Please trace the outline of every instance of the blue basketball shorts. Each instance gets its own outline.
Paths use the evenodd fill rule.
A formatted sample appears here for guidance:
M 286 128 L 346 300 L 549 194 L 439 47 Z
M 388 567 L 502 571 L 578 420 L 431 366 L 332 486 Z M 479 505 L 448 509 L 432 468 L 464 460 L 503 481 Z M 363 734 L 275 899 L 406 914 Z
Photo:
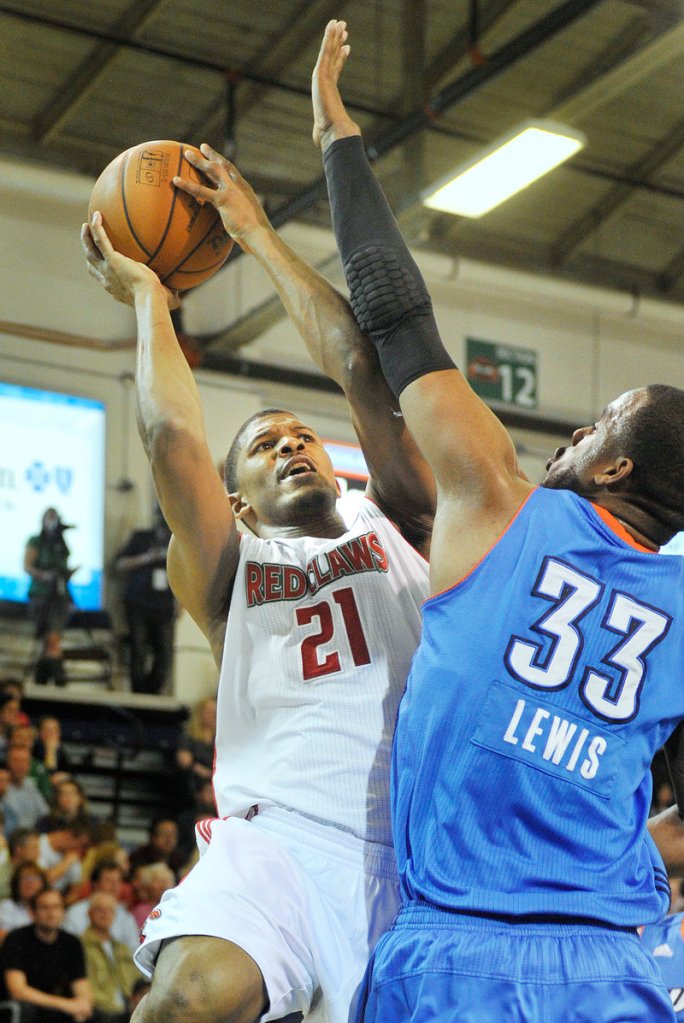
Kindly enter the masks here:
M 672 1004 L 657 965 L 634 932 L 580 923 L 512 923 L 490 918 L 464 915 L 415 904 L 403 908 L 391 930 L 378 943 L 364 977 L 356 1023 L 575 1023 L 675 1023 Z

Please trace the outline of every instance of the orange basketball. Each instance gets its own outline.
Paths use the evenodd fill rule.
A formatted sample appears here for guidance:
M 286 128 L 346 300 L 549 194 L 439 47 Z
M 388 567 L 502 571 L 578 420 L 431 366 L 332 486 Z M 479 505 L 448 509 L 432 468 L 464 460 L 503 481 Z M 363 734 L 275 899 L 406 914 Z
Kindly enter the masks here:
M 221 267 L 233 247 L 233 241 L 223 228 L 219 213 L 212 204 L 199 204 L 195 199 L 173 185 L 172 179 L 175 174 L 206 184 L 205 179 L 185 158 L 183 151 L 196 148 L 179 142 L 164 140 L 144 143 L 124 151 L 107 166 L 94 185 L 88 209 L 89 218 L 96 209 L 101 212 L 106 233 L 116 250 L 151 267 L 166 286 L 174 290 L 189 289 L 205 281 Z

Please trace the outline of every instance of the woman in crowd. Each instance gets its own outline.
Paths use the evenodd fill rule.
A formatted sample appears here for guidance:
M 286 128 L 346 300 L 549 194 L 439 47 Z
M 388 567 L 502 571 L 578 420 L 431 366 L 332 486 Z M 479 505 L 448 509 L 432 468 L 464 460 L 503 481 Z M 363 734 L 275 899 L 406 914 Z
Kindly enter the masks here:
M 10 930 L 30 924 L 33 920 L 33 914 L 31 908 L 31 902 L 35 895 L 47 888 L 47 880 L 44 872 L 36 863 L 24 862 L 15 867 L 10 884 L 11 898 L 0 900 L 0 942 L 4 942 L 5 937 Z
M 193 806 L 196 792 L 203 782 L 212 777 L 215 748 L 216 720 L 216 698 L 210 697 L 200 701 L 194 706 L 186 728 L 185 734 L 179 742 L 176 754 L 176 761 L 179 771 L 178 801 L 179 809 Z
M 80 784 L 74 778 L 68 778 L 56 785 L 53 794 L 50 813 L 41 819 L 38 823 L 38 830 L 42 833 L 50 832 L 75 823 L 83 825 L 90 832 L 98 823 L 98 818 L 89 812 L 85 794 Z

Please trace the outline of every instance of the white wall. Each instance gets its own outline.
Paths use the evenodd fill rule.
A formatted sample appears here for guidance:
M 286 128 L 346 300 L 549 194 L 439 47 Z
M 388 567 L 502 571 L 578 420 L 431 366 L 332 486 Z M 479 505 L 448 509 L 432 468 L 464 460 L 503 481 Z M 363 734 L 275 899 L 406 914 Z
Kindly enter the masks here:
M 134 425 L 132 388 L 134 319 L 129 308 L 117 304 L 86 275 L 78 237 L 92 181 L 0 159 L 0 380 L 91 396 L 107 404 L 106 507 L 106 555 L 110 557 L 132 528 L 149 523 L 151 490 L 147 465 Z M 435 301 L 438 323 L 455 359 L 461 363 L 466 335 L 534 349 L 538 352 L 540 413 L 576 425 L 592 420 L 604 404 L 623 390 L 648 382 L 665 381 L 684 387 L 682 336 L 683 308 L 651 301 L 635 303 L 631 297 L 420 253 L 418 258 Z M 235 430 L 250 413 L 277 401 L 305 416 L 324 434 L 344 440 L 352 437 L 341 399 L 309 391 L 295 391 L 200 371 L 197 376 L 205 411 L 210 446 L 217 463 L 223 458 Z M 192 333 L 216 332 L 271 294 L 264 274 L 246 257 L 185 299 L 185 326 Z M 211 691 L 217 676 L 204 640 L 185 614 L 177 627 L 176 695 L 189 702 Z M 290 322 L 283 320 L 239 354 L 247 358 L 305 370 L 314 369 Z M 305 258 L 317 263 L 335 251 L 328 232 L 290 225 L 284 230 L 289 241 Z M 544 453 L 556 440 L 527 434 L 520 438 L 531 453 L 524 462 L 527 472 L 538 476 Z M 116 489 L 124 477 L 135 483 L 128 493 Z M 332 270 L 333 279 L 340 285 L 339 270 Z

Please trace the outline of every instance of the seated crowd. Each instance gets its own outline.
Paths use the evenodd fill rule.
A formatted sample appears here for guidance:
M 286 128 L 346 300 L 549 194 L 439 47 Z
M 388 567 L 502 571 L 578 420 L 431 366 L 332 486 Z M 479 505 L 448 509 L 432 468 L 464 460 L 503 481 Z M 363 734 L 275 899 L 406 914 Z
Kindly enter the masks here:
M 32 723 L 21 707 L 21 687 L 13 680 L 0 680 L 0 1000 L 19 1003 L 21 1023 L 65 1023 L 70 1020 L 98 1023 L 125 1023 L 149 985 L 132 960 L 143 924 L 166 890 L 175 885 L 195 863 L 194 825 L 199 820 L 216 815 L 211 781 L 216 707 L 215 700 L 204 700 L 195 710 L 176 754 L 176 769 L 169 814 L 152 822 L 147 841 L 132 849 L 120 842 L 115 824 L 89 810 L 86 795 L 62 742 L 60 721 L 53 715 Z

